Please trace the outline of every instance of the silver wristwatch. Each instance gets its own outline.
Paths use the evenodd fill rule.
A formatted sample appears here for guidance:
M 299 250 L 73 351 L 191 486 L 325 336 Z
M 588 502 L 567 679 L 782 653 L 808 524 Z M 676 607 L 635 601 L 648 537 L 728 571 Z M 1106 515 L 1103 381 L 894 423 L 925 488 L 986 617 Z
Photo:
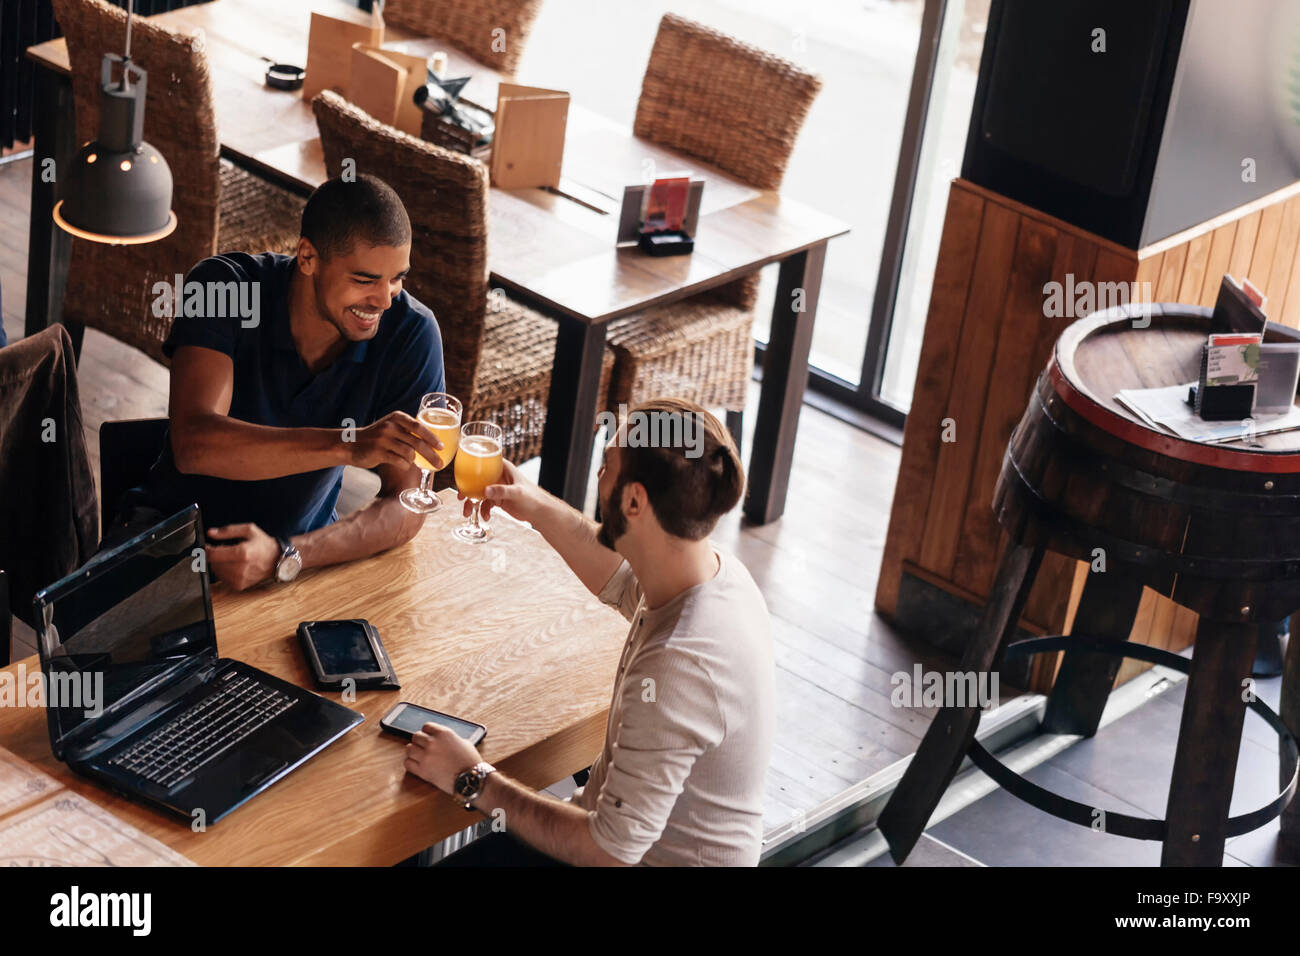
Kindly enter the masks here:
M 275 565 L 275 578 L 284 584 L 292 581 L 298 576 L 302 568 L 302 559 L 299 550 L 291 544 L 287 538 L 276 538 L 282 554 Z
M 472 810 L 474 801 L 478 799 L 481 794 L 486 777 L 497 770 L 490 763 L 480 762 L 472 767 L 462 772 L 456 777 L 453 787 L 454 795 L 463 803 L 466 810 Z

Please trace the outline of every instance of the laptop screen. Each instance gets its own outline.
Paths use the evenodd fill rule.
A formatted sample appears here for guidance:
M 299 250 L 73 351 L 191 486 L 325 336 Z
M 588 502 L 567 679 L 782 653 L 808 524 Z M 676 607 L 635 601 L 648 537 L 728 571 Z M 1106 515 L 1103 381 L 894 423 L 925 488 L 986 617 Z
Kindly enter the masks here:
M 83 567 L 35 595 L 40 655 L 46 682 L 46 704 L 53 748 L 58 756 L 68 736 L 104 712 L 135 696 L 142 698 L 182 664 L 199 655 L 216 656 L 216 640 L 197 508 L 192 506 L 115 549 L 96 556 Z

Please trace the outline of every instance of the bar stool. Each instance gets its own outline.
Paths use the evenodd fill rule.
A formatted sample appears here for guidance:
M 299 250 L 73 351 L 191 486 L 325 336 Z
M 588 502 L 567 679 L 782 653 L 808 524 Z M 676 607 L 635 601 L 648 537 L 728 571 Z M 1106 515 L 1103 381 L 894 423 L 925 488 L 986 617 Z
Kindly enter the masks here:
M 1293 735 L 1300 713 L 1300 641 L 1289 642 L 1280 716 L 1243 691 L 1251 673 L 1260 622 L 1278 621 L 1300 609 L 1300 431 L 1256 436 L 1251 444 L 1213 445 L 1172 437 L 1145 424 L 1112 398 L 1119 389 L 1178 385 L 1197 379 L 1201 347 L 1211 329 L 1211 309 L 1159 303 L 1145 312 L 1130 306 L 1107 309 L 1074 323 L 1062 334 L 1008 446 L 994 497 L 994 511 L 1010 538 L 978 628 L 960 663 L 965 672 L 997 670 L 1005 656 L 1065 650 L 1042 723 L 1044 732 L 1093 736 L 1123 657 L 1142 659 L 1189 673 L 1165 820 L 1147 819 L 1104 810 L 1105 831 L 1117 835 L 1163 841 L 1162 866 L 1220 866 L 1226 838 L 1253 830 L 1282 813 L 1297 788 L 1297 747 Z M 944 707 L 935 718 L 878 822 L 896 863 L 906 858 L 966 755 L 1004 788 L 1042 810 L 1087 827 L 1095 824 L 1098 810 L 1050 793 L 1008 769 L 974 740 L 980 714 L 977 707 Z M 1046 549 L 1091 562 L 1071 634 L 1008 643 Z M 1264 718 L 1280 736 L 1280 793 L 1264 807 L 1230 819 L 1229 809 L 1246 706 Z M 1193 659 L 1127 641 L 1145 585 L 1200 614 Z M 1284 842 L 1300 834 L 1300 815 L 1289 810 L 1283 820 Z

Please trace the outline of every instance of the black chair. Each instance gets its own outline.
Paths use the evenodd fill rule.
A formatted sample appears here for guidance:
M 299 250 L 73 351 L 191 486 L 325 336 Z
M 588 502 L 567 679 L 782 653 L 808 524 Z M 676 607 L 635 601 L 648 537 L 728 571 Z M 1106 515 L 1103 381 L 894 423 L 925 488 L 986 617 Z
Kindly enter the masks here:
M 125 492 L 140 484 L 146 477 L 162 450 L 167 437 L 168 418 L 156 418 L 103 422 L 99 429 L 101 512 L 101 540 L 116 515 L 117 508 Z
M 4 571 L 0 569 L 0 667 L 7 666 L 10 662 L 12 627 L 12 616 L 9 604 L 9 585 L 7 577 Z

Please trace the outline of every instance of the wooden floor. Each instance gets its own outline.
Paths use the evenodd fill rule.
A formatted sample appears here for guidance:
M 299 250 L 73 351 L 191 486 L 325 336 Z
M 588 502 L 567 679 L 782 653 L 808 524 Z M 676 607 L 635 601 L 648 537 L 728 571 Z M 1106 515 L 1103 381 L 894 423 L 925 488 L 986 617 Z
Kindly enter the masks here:
M 944 668 L 944 659 L 911 646 L 873 613 L 873 600 L 899 457 L 898 448 L 806 406 L 802 414 L 786 513 L 780 521 L 759 528 L 743 524 L 738 510 L 722 520 L 713 539 L 743 560 L 763 592 L 772 616 L 778 672 L 779 730 L 767 786 L 765 822 L 769 829 L 788 821 L 914 751 L 932 715 L 929 711 L 892 707 L 890 675 L 921 662 L 928 670 Z M 168 371 L 138 352 L 95 331 L 87 330 L 78 374 L 91 467 L 98 474 L 98 427 L 105 420 L 166 415 Z M 11 342 L 23 335 L 30 159 L 0 166 L 0 283 L 5 328 Z M 374 474 L 349 469 L 339 511 L 349 510 L 371 497 L 379 484 Z M 747 422 L 752 426 L 758 390 L 752 388 Z

